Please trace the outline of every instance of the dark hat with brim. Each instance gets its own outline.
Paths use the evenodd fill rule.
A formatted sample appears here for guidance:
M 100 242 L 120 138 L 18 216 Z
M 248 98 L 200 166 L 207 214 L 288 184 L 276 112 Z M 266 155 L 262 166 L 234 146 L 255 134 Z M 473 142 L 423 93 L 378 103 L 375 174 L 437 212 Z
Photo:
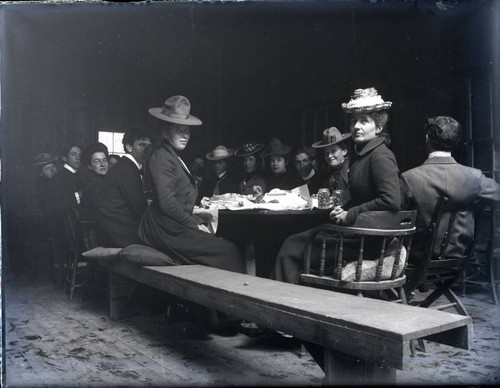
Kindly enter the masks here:
M 351 133 L 346 133 L 342 134 L 336 127 L 331 127 L 323 130 L 323 138 L 321 141 L 313 143 L 312 146 L 314 148 L 323 148 L 337 144 L 347 140 L 351 137 Z
M 191 126 L 197 126 L 202 124 L 201 120 L 195 116 L 190 114 L 191 105 L 189 100 L 183 96 L 177 95 L 168 98 L 162 107 L 151 108 L 148 110 L 150 114 L 162 120 L 176 124 L 179 124 Z
M 262 156 L 264 157 L 273 156 L 282 156 L 286 155 L 290 153 L 292 149 L 292 147 L 282 143 L 281 140 L 277 139 L 278 138 L 274 138 L 269 141 L 269 142 L 268 146 L 264 149 Z
M 211 152 L 206 154 L 206 158 L 209 160 L 220 160 L 225 159 L 230 157 L 234 154 L 234 150 L 231 148 L 227 148 L 223 145 L 219 145 Z
M 47 153 L 40 153 L 33 159 L 33 163 L 29 166 L 34 167 L 38 167 L 53 163 L 58 160 L 58 157 Z
M 237 149 L 234 154 L 237 157 L 241 157 L 250 156 L 255 154 L 259 152 L 264 148 L 264 144 L 258 143 L 244 143 L 241 148 Z

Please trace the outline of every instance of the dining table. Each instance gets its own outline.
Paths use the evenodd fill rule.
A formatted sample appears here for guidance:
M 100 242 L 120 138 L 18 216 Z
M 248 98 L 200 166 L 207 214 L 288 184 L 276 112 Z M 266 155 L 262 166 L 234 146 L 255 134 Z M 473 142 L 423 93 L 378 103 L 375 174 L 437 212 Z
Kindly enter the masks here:
M 223 209 L 218 211 L 218 224 L 216 235 L 233 242 L 240 247 L 247 261 L 247 272 L 262 277 L 271 277 L 275 259 L 284 241 L 291 235 L 310 229 L 323 223 L 329 222 L 330 209 L 311 209 L 307 208 L 298 210 L 280 210 L 258 209 L 231 210 Z
M 233 242 L 240 248 L 246 261 L 247 267 L 247 273 L 263 277 L 271 277 L 276 257 L 283 243 L 289 236 L 312 228 L 329 221 L 330 208 L 319 209 L 317 198 L 310 197 L 305 185 L 291 191 L 277 190 L 271 190 L 258 200 L 254 197 L 231 193 L 201 199 L 201 206 L 195 208 L 194 213 L 210 213 L 211 220 L 209 227 L 217 236 Z

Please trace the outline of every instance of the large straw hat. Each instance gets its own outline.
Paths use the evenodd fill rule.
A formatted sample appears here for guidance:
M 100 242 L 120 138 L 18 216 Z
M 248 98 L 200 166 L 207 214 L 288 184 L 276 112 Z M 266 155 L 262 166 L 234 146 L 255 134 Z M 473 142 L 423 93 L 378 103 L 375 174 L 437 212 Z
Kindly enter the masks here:
M 240 148 L 235 151 L 234 155 L 237 157 L 241 157 L 250 156 L 259 152 L 264 148 L 264 144 L 258 143 L 245 143 Z
M 230 157 L 234 154 L 234 150 L 230 148 L 226 148 L 226 147 L 222 145 L 218 145 L 212 152 L 206 154 L 206 158 L 209 160 L 220 160 L 225 159 Z
M 151 108 L 148 110 L 150 114 L 162 120 L 173 123 L 193 126 L 197 126 L 202 124 L 201 120 L 195 116 L 190 114 L 191 105 L 189 100 L 183 96 L 177 95 L 168 98 L 162 107 Z
M 351 137 L 351 133 L 346 133 L 342 134 L 336 127 L 331 127 L 323 130 L 323 138 L 321 141 L 313 143 L 312 146 L 314 148 L 324 148 L 347 140 Z
M 382 110 L 386 110 L 390 108 L 393 102 L 388 101 L 384 101 L 375 88 L 371 87 L 372 88 L 360 89 L 356 89 L 351 99 L 348 103 L 342 103 L 343 110 L 347 113 L 361 113 L 377 111 Z
M 37 167 L 44 166 L 44 165 L 52 163 L 58 160 L 58 157 L 56 156 L 53 157 L 51 154 L 47 153 L 40 153 L 33 158 L 33 163 L 29 166 L 33 167 Z

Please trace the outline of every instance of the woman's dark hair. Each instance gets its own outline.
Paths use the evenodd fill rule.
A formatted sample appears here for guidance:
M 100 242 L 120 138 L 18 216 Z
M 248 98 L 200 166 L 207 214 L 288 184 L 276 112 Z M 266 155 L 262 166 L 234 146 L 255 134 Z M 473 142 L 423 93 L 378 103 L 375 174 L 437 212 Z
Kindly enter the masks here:
M 387 110 L 382 110 L 378 111 L 375 111 L 368 113 L 373 119 L 377 127 L 382 127 L 381 133 L 380 131 L 378 135 L 380 137 L 384 137 L 386 145 L 390 145 L 391 141 L 391 136 L 387 129 L 387 125 L 389 120 L 389 114 Z
M 83 153 L 83 159 L 85 163 L 87 165 L 91 163 L 91 159 L 93 154 L 97 152 L 102 152 L 106 155 L 106 159 L 109 159 L 108 149 L 107 146 L 100 142 L 96 143 L 92 144 L 85 149 Z
M 435 151 L 451 151 L 459 145 L 461 139 L 462 131 L 460 124 L 453 118 L 446 116 L 439 116 L 428 119 L 425 128 L 430 144 Z
M 82 152 L 82 148 L 79 144 L 73 143 L 66 143 L 62 146 L 61 151 L 61 155 L 59 156 L 67 156 L 70 151 L 73 147 L 78 147 Z

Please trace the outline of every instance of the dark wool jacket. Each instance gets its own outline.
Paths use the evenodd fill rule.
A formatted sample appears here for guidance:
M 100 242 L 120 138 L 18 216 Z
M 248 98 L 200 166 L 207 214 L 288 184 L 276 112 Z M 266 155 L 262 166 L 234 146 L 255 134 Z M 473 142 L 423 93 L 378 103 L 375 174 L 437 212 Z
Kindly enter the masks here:
M 385 139 L 380 137 L 371 140 L 360 150 L 356 147 L 354 160 L 351 163 L 349 170 L 349 183 L 351 199 L 350 208 L 347 213 L 346 222 L 347 225 L 353 224 L 358 214 L 365 211 L 384 210 L 389 210 L 396 211 L 400 210 L 401 200 L 401 195 L 399 181 L 399 171 L 394 154 L 388 148 L 385 143 Z
M 137 229 L 147 205 L 147 199 L 143 187 L 141 176 L 136 164 L 125 156 L 104 176 L 104 181 L 100 189 L 97 205 L 99 213 L 99 224 L 101 228 L 101 241 L 105 246 L 112 247 L 122 247 L 139 242 L 137 234 Z
M 78 206 L 79 205 L 74 192 L 80 192 L 83 187 L 81 176 L 77 173 L 74 173 L 63 167 L 49 182 L 47 191 L 47 195 L 45 205 L 45 214 L 62 216 L 67 211 Z

